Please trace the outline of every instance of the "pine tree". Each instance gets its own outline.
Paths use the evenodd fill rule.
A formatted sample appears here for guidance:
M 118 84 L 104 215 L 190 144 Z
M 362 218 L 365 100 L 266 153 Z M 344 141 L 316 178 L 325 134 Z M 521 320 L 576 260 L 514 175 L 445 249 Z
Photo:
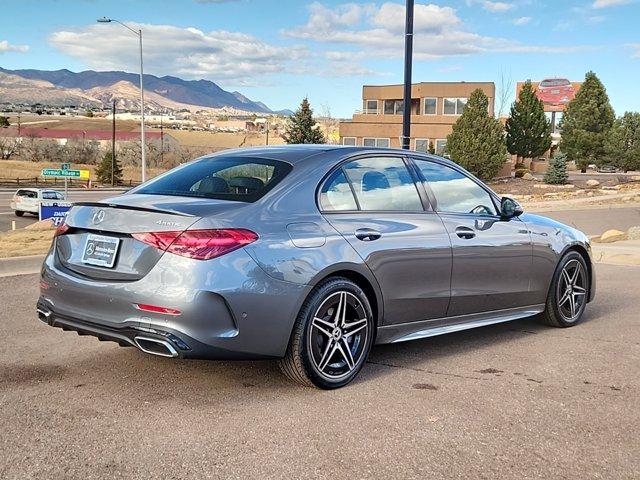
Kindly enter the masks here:
M 112 152 L 108 151 L 104 156 L 96 170 L 96 175 L 99 182 L 104 185 L 111 184 L 112 176 Z M 118 186 L 122 181 L 122 169 L 118 160 L 117 156 L 113 166 L 113 184 Z
M 616 120 L 605 141 L 606 161 L 624 171 L 640 169 L 640 113 L 634 112 L 626 112 L 624 115 Z
M 300 107 L 288 121 L 283 138 L 287 144 L 325 144 L 326 140 L 323 134 L 319 129 L 317 124 L 313 118 L 313 112 L 306 96 L 302 101 Z
M 527 80 L 521 90 L 517 101 L 512 105 L 509 118 L 506 123 L 506 142 L 509 153 L 525 158 L 534 158 L 544 154 L 551 146 L 551 122 L 545 115 L 543 102 L 537 97 L 531 81 Z
M 501 123 L 496 119 L 490 116 L 488 112 L 488 98 L 482 90 L 478 89 L 471 94 L 463 113 L 454 125 L 452 133 L 447 137 L 447 151 L 452 159 L 478 177 L 485 179 L 492 179 L 506 161 L 507 153 L 504 137 L 504 131 Z
M 560 148 L 566 154 L 569 161 L 574 161 L 583 173 L 589 164 L 601 162 L 605 155 L 605 140 L 615 120 L 615 115 L 604 86 L 594 72 L 587 72 L 584 82 L 573 100 L 569 102 L 563 116 L 560 126 L 562 136 Z
M 566 169 L 566 164 L 567 156 L 563 153 L 557 153 L 549 162 L 549 166 L 545 174 L 544 178 L 544 182 L 548 184 L 563 184 L 567 183 L 568 177 Z

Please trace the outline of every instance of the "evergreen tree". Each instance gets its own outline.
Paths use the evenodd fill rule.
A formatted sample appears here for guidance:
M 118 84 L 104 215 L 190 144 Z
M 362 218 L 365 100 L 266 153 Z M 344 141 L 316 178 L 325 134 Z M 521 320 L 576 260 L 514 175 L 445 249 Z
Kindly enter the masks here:
M 104 156 L 96 170 L 96 175 L 99 182 L 104 185 L 111 184 L 112 177 L 112 152 L 108 151 Z M 113 166 L 113 184 L 118 186 L 122 181 L 122 169 L 118 160 L 117 156 Z
M 318 125 L 313 118 L 313 112 L 306 96 L 302 101 L 299 109 L 288 120 L 283 138 L 287 144 L 325 144 L 326 140 L 322 132 L 318 129 Z
M 10 123 L 8 117 L 4 116 L 0 116 L 0 127 L 9 127 L 10 125 Z
M 544 178 L 544 182 L 548 184 L 563 184 L 567 183 L 568 177 L 566 169 L 566 164 L 567 156 L 562 153 L 557 153 L 549 162 L 549 166 L 545 174 Z
M 545 115 L 543 102 L 537 97 L 531 81 L 527 80 L 521 90 L 517 101 L 512 105 L 509 118 L 506 123 L 506 142 L 509 153 L 525 158 L 534 158 L 544 154 L 551 146 L 551 122 Z
M 562 151 L 566 153 L 568 161 L 574 161 L 583 173 L 589 164 L 601 162 L 605 155 L 605 140 L 615 120 L 615 115 L 603 84 L 593 72 L 588 72 L 580 89 L 573 100 L 569 102 L 565 111 L 560 125 L 562 137 L 560 147 Z
M 490 116 L 488 112 L 488 98 L 482 90 L 477 89 L 471 94 L 463 113 L 453 126 L 453 131 L 447 138 L 447 152 L 453 160 L 480 178 L 492 179 L 504 164 L 507 156 L 503 127 L 500 121 Z
M 605 141 L 606 161 L 624 171 L 640 169 L 640 113 L 632 112 L 626 112 L 624 115 L 616 120 Z

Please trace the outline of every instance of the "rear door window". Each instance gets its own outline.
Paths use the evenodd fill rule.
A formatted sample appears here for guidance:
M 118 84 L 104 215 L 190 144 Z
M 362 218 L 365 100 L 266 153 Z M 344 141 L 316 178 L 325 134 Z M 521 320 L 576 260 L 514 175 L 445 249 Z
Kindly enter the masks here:
M 226 200 L 253 202 L 259 199 L 282 180 L 293 167 L 288 163 L 267 159 L 244 157 L 233 157 L 217 156 L 196 161 L 162 175 L 149 183 L 131 191 L 132 193 L 176 196 L 199 197 Z
M 353 161 L 342 166 L 346 176 L 353 187 L 360 209 L 364 211 L 422 211 L 423 207 L 415 184 L 402 158 L 392 157 L 373 157 Z

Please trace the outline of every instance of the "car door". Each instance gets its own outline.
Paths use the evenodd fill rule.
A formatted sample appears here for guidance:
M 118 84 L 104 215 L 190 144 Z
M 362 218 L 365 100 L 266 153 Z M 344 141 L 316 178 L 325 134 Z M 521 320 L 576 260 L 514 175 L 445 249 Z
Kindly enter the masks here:
M 531 237 L 527 227 L 519 218 L 504 219 L 500 216 L 492 193 L 478 181 L 462 170 L 439 162 L 415 158 L 415 163 L 424 180 L 429 195 L 438 214 L 443 221 L 452 245 L 451 301 L 446 315 L 454 316 L 528 306 L 531 300 L 530 281 L 532 262 L 532 248 Z
M 414 177 L 402 156 L 379 155 L 360 158 L 345 163 L 329 177 L 322 187 L 320 195 L 320 205 L 325 217 L 356 251 L 372 271 L 381 287 L 384 304 L 384 324 L 396 324 L 443 317 L 446 313 L 450 294 L 451 246 L 443 221 L 432 211 L 424 211 L 429 202 L 421 185 L 416 185 Z

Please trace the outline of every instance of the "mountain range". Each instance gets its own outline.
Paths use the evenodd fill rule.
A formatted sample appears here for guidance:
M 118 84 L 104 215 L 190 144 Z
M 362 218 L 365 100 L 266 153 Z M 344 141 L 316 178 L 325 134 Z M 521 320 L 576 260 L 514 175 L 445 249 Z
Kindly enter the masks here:
M 114 99 L 119 109 L 134 110 L 139 109 L 139 75 L 121 71 L 92 71 L 72 72 L 66 69 L 51 71 L 32 69 L 10 70 L 0 67 L 0 103 L 32 104 L 37 103 L 53 106 L 65 106 L 108 107 Z M 145 104 L 150 110 L 165 109 L 179 110 L 183 109 L 194 110 L 206 108 L 213 109 L 233 109 L 244 112 L 260 113 L 291 114 L 290 110 L 274 111 L 261 102 L 251 100 L 239 92 L 230 92 L 223 89 L 215 83 L 207 80 L 185 80 L 172 76 L 159 77 L 145 73 L 144 78 Z

